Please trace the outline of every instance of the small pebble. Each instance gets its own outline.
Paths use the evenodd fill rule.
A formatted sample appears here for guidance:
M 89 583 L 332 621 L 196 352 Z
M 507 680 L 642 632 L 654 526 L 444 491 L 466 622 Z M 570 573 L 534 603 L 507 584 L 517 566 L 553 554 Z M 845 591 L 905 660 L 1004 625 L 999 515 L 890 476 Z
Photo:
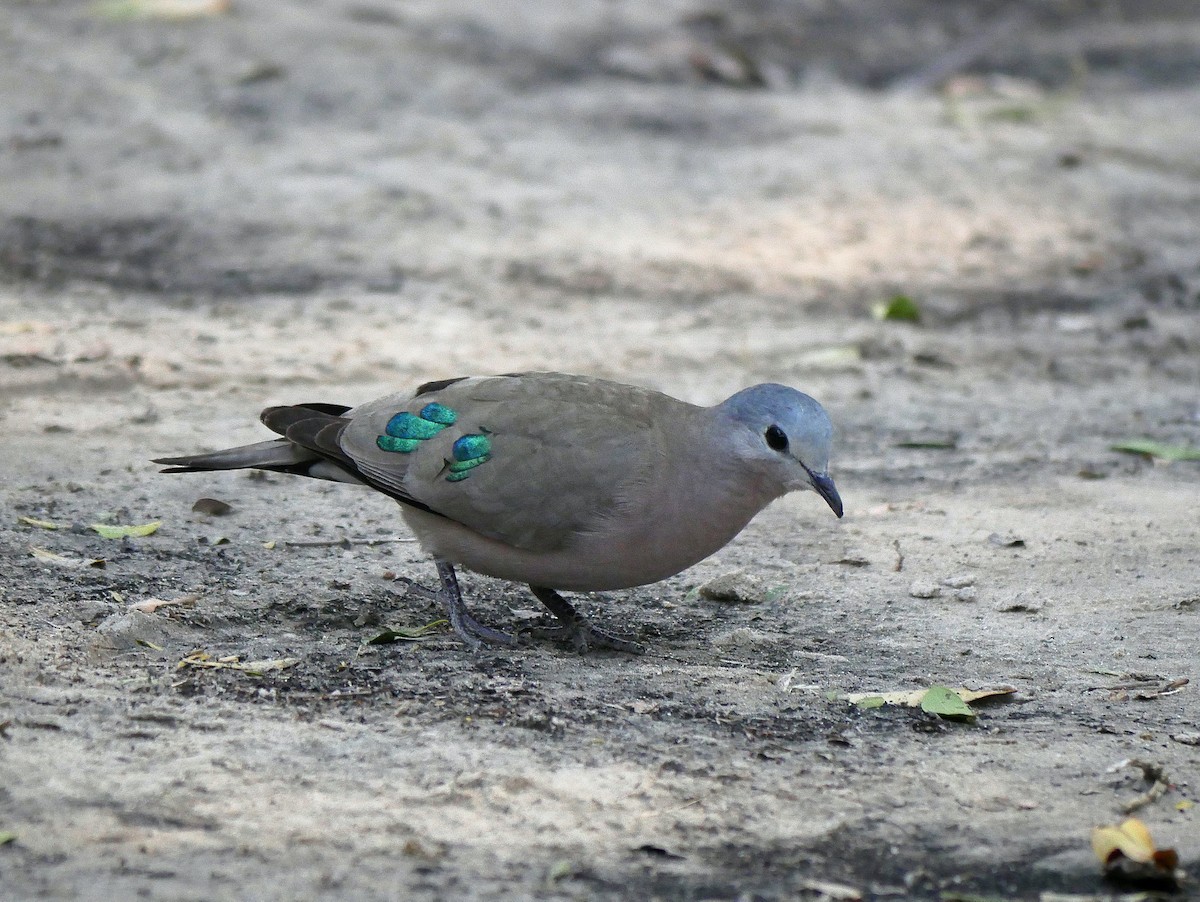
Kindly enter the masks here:
M 769 637 L 763 632 L 745 627 L 740 627 L 713 638 L 713 644 L 718 647 L 733 648 L 747 648 L 764 644 L 769 641 Z
M 913 582 L 909 589 L 909 593 L 911 597 L 922 599 L 930 599 L 938 597 L 942 594 L 941 586 L 930 581 L 918 580 Z
M 974 575 L 969 573 L 961 573 L 949 576 L 941 580 L 941 585 L 954 589 L 961 589 L 975 585 L 976 579 Z
M 1018 592 L 997 606 L 998 612 L 1011 613 L 1037 613 L 1041 611 L 1043 606 L 1042 600 L 1025 592 Z
M 722 574 L 699 587 L 699 593 L 701 597 L 709 600 L 742 603 L 753 603 L 765 600 L 769 593 L 768 588 L 762 579 L 746 572 L 741 570 Z

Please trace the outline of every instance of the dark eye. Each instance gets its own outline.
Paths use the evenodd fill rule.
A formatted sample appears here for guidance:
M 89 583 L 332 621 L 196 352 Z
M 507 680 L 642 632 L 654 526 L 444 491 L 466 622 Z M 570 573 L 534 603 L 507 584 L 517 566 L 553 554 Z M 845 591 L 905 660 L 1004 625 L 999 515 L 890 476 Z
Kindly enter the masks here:
M 783 451 L 787 449 L 789 442 L 786 434 L 778 425 L 771 425 L 764 433 L 765 439 L 769 447 L 776 451 Z

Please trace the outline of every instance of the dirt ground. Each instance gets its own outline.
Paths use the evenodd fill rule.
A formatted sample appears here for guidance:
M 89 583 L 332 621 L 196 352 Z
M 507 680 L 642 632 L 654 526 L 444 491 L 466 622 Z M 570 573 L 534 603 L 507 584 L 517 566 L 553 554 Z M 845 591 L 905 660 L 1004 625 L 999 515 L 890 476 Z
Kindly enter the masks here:
M 138 3 L 10 2 L 0 21 L 0 883 L 3 899 L 1046 899 L 1110 894 L 1088 843 L 1092 826 L 1120 821 L 1128 804 L 1195 877 L 1200 868 L 1200 763 L 1200 462 L 1165 463 L 1109 449 L 1126 438 L 1200 447 L 1200 14 L 1190 2 L 574 2 L 561 4 L 262 0 L 188 22 L 126 16 Z M 811 493 L 777 502 L 716 557 L 658 586 L 577 599 L 594 620 L 650 646 L 641 658 L 540 644 L 470 655 L 443 629 L 422 642 L 367 643 L 382 632 L 436 621 L 435 575 L 386 499 L 346 486 L 246 473 L 162 477 L 147 459 L 265 438 L 256 416 L 269 403 L 321 400 L 352 404 L 438 377 L 527 369 L 579 371 L 647 385 L 705 404 L 758 381 L 786 381 L 822 400 L 839 429 L 832 468 L 848 512 L 840 522 Z M 935 685 L 1016 688 L 968 724 L 901 707 L 858 708 L 844 696 Z M 466 574 L 469 605 L 488 624 L 514 628 L 537 606 L 523 588 Z M 901 293 L 918 302 L 920 323 L 876 320 L 871 305 Z M 696 589 L 731 571 L 751 601 L 714 601 Z M 163 523 L 146 538 L 103 539 L 88 523 Z M 193 651 L 230 662 L 295 662 L 283 669 L 180 666 Z M 233 506 L 224 517 L 191 510 L 205 496 Z

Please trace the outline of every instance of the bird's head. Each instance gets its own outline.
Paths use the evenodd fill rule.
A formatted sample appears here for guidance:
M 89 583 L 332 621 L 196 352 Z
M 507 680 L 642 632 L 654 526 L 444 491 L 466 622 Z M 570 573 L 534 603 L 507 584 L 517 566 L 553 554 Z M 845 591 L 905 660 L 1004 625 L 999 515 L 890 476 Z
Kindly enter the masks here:
M 738 457 L 760 470 L 781 488 L 781 493 L 807 489 L 816 490 L 839 518 L 843 516 L 843 505 L 828 469 L 833 430 L 831 422 L 823 407 L 813 398 L 794 389 L 778 384 L 759 384 L 736 393 L 715 409 L 731 421 L 732 436 Z

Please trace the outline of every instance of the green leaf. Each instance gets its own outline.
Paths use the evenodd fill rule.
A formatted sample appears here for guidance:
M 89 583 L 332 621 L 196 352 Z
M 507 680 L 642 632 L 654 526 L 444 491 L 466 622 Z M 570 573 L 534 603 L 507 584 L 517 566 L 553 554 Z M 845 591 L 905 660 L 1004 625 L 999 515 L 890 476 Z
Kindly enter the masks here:
M 922 710 L 945 718 L 958 719 L 974 719 L 976 715 L 957 693 L 945 686 L 939 685 L 933 685 L 925 692 L 920 705 Z
M 398 641 L 418 641 L 450 624 L 446 619 L 439 619 L 422 626 L 411 628 L 389 629 L 368 640 L 367 644 L 375 645 L 388 644 Z
M 869 696 L 858 700 L 854 704 L 859 708 L 865 710 L 873 709 L 882 707 L 886 704 L 886 700 L 881 696 Z
M 95 523 L 88 526 L 105 539 L 119 539 L 129 537 L 144 537 L 153 534 L 162 524 L 160 520 L 140 525 L 115 525 Z
M 17 833 L 9 831 L 0 831 L 0 846 L 6 845 L 15 842 L 18 837 Z
M 872 308 L 872 315 L 877 319 L 883 321 L 901 321 L 916 322 L 920 320 L 920 312 L 917 304 L 912 298 L 906 295 L 901 294 L 894 296 L 888 300 L 876 303 Z
M 546 882 L 552 884 L 557 883 L 573 875 L 575 871 L 575 864 L 569 859 L 561 859 L 553 863 L 547 872 L 546 878 Z
M 985 113 L 984 119 L 1021 124 L 1028 124 L 1036 121 L 1039 117 L 1039 112 L 1036 107 L 1023 105 L 1013 105 L 998 108 Z
M 1151 439 L 1132 439 L 1111 445 L 1111 450 L 1148 456 L 1170 461 L 1200 460 L 1200 448 L 1195 448 L 1161 443 Z

